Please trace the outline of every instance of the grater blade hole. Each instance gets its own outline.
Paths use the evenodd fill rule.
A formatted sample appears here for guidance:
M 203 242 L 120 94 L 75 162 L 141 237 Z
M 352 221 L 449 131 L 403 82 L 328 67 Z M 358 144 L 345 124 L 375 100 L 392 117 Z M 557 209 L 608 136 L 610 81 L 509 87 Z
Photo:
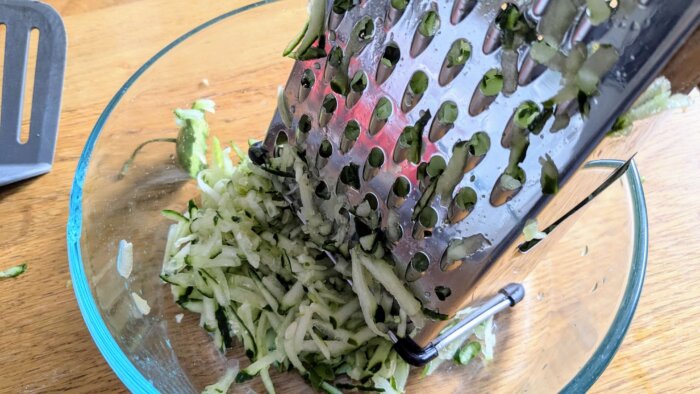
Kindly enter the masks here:
M 428 163 L 421 163 L 418 168 L 418 174 L 420 182 L 420 188 L 422 192 L 439 177 L 445 170 L 447 166 L 445 159 L 441 156 L 438 155 L 431 157 Z
M 363 173 L 363 177 L 365 181 L 369 181 L 377 175 L 384 163 L 385 159 L 385 155 L 381 148 L 375 146 L 370 152 L 365 163 Z
M 520 69 L 518 76 L 518 84 L 521 86 L 526 86 L 528 85 L 542 75 L 548 68 L 544 65 L 540 64 L 532 58 L 532 57 L 529 53 L 523 63 Z
M 381 97 L 378 101 L 372 114 L 370 121 L 370 125 L 368 130 L 370 135 L 375 135 L 382 129 L 393 112 L 393 106 L 390 100 L 385 97 Z
M 353 0 L 333 0 L 332 11 L 329 16 L 328 26 L 329 30 L 335 30 L 339 26 L 347 12 L 355 6 Z
M 340 147 L 340 151 L 344 154 L 346 153 L 352 148 L 359 137 L 360 133 L 360 124 L 356 121 L 352 120 L 346 125 L 341 142 Z
M 346 107 L 351 108 L 357 103 L 362 96 L 368 85 L 368 77 L 364 71 L 359 70 L 355 74 L 352 79 L 350 83 L 350 91 L 346 100 Z
M 395 25 L 401 17 L 405 11 L 409 3 L 409 0 L 390 0 L 390 6 L 387 11 L 386 22 L 387 20 L 387 27 L 389 28 Z
M 499 69 L 493 68 L 485 73 L 475 90 L 469 105 L 469 114 L 472 116 L 477 116 L 489 107 L 500 93 L 503 87 L 503 76 Z
M 356 36 L 360 43 L 366 43 L 374 38 L 375 28 L 374 22 L 370 17 L 365 17 L 356 23 L 354 30 L 356 32 Z
M 451 82 L 463 69 L 466 63 L 471 56 L 472 50 L 471 44 L 466 40 L 460 38 L 453 43 L 450 48 L 443 63 L 438 79 L 440 85 L 444 86 Z
M 451 203 L 448 212 L 448 220 L 450 224 L 455 224 L 465 219 L 472 211 L 477 201 L 477 195 L 473 188 L 468 187 L 464 187 L 456 194 Z
M 512 139 L 519 133 L 530 131 L 530 127 L 535 124 L 536 119 L 539 123 L 540 115 L 540 108 L 538 104 L 530 100 L 527 100 L 520 104 L 515 110 L 508 122 L 504 130 L 501 141 L 501 145 L 505 148 L 510 148 L 512 143 Z
M 376 80 L 379 85 L 383 84 L 389 77 L 393 72 L 395 68 L 401 57 L 400 49 L 397 44 L 392 42 L 387 45 L 381 58 L 377 68 L 376 75 Z
M 476 133 L 475 133 L 469 141 L 469 154 L 470 154 L 465 167 L 465 173 L 475 168 L 483 159 L 490 149 L 491 143 L 489 135 L 485 132 L 481 131 Z
M 440 267 L 442 271 L 447 272 L 452 271 L 458 268 L 466 261 L 473 258 L 477 254 L 482 251 L 489 245 L 489 241 L 481 234 L 477 234 L 464 238 L 451 240 L 442 257 L 440 263 Z
M 379 202 L 376 196 L 372 193 L 367 193 L 362 201 L 366 201 L 369 205 L 369 206 L 372 211 L 376 211 L 377 210 L 379 206 Z
M 418 221 L 414 224 L 413 237 L 416 239 L 423 239 L 432 236 L 432 231 L 434 227 L 438 221 L 438 213 L 434 208 L 430 207 L 425 207 L 418 216 Z
M 337 100 L 333 94 L 328 94 L 324 99 L 322 105 L 321 110 L 319 114 L 319 125 L 322 127 L 326 126 L 330 120 L 333 114 L 337 108 Z
M 342 184 L 349 186 L 356 190 L 360 189 L 359 167 L 356 163 L 351 163 L 341 169 L 339 180 L 340 179 L 339 185 Z
M 410 79 L 405 91 L 402 101 L 402 111 L 406 113 L 410 112 L 420 101 L 427 90 L 429 85 L 429 77 L 422 71 L 416 71 Z
M 299 102 L 305 101 L 309 94 L 315 83 L 315 75 L 311 69 L 306 69 L 302 74 L 300 82 L 299 97 L 298 96 Z
M 302 114 L 298 122 L 296 134 L 296 140 L 297 144 L 301 144 L 305 142 L 311 129 L 312 125 L 310 116 L 306 114 Z
M 411 45 L 410 54 L 414 58 L 420 55 L 429 45 L 439 30 L 441 22 L 439 15 L 436 10 L 432 9 L 423 14 L 420 20 Z
M 428 268 L 430 264 L 429 258 L 426 254 L 422 252 L 417 252 L 413 257 L 409 263 L 406 268 L 405 275 L 405 280 L 410 283 L 418 280 L 424 275 Z
M 329 52 L 327 58 L 324 76 L 325 83 L 330 83 L 336 75 L 341 67 L 343 63 L 343 59 L 344 55 L 342 50 L 339 46 L 334 46 Z M 330 86 L 333 88 L 333 85 Z
M 398 164 L 406 160 L 414 164 L 419 164 L 423 149 L 422 138 L 423 130 L 431 117 L 430 111 L 424 111 L 415 125 L 410 125 L 405 127 L 399 137 L 394 148 L 393 157 L 394 162 Z
M 284 130 L 280 130 L 277 135 L 275 140 L 275 144 L 278 148 L 279 147 L 288 143 L 288 138 L 287 134 Z
M 387 198 L 387 204 L 392 208 L 397 208 L 401 206 L 405 201 L 411 190 L 411 184 L 407 178 L 403 176 L 399 176 L 395 181 L 392 186 L 391 191 Z
M 455 0 L 454 3 L 451 14 L 451 22 L 454 26 L 459 23 L 465 19 L 468 14 L 472 11 L 476 4 L 477 0 Z
M 439 286 L 435 287 L 434 291 L 437 297 L 440 301 L 445 301 L 452 293 L 451 289 L 449 287 L 443 286 Z
M 447 101 L 441 105 L 432 124 L 429 134 L 429 140 L 434 143 L 448 133 L 454 126 L 454 124 L 457 119 L 459 113 L 457 104 L 452 101 Z
M 323 200 L 329 200 L 331 196 L 330 189 L 329 191 L 327 184 L 321 180 L 315 189 L 315 192 L 316 196 Z
M 322 141 L 319 147 L 316 163 L 316 167 L 319 169 L 324 167 L 327 163 L 329 158 L 333 152 L 333 148 L 331 143 L 327 139 Z
M 422 252 L 417 252 L 412 258 L 410 262 L 411 268 L 420 273 L 424 273 L 429 268 L 430 262 L 429 258 L 426 254 Z
M 508 202 L 519 192 L 526 181 L 525 171 L 517 165 L 515 168 L 504 173 L 499 177 L 494 186 L 490 198 L 490 203 L 496 207 L 500 206 Z
M 496 51 L 501 45 L 500 32 L 496 23 L 491 23 L 484 38 L 484 42 L 482 46 L 482 50 L 484 54 L 488 55 Z

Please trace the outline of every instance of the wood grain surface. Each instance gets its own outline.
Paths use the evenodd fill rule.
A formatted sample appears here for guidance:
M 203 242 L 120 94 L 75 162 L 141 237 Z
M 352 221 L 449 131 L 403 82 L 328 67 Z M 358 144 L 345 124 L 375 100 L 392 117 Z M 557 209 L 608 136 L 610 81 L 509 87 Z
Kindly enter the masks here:
M 129 76 L 158 50 L 189 29 L 226 11 L 247 4 L 251 0 L 49 0 L 51 4 L 64 16 L 69 38 L 68 63 L 59 140 L 53 171 L 45 176 L 0 188 L 0 268 L 26 261 L 29 271 L 18 279 L 0 281 L 0 392 L 122 392 L 126 390 L 97 350 L 82 320 L 69 280 L 65 235 L 70 187 L 74 171 L 85 141 L 106 103 Z M 650 220 L 650 247 L 648 271 L 641 301 L 625 341 L 610 365 L 593 388 L 593 392 L 687 392 L 700 390 L 700 373 L 696 365 L 700 357 L 700 333 L 698 326 L 700 287 L 700 202 L 700 184 L 697 180 L 700 168 L 700 95 L 695 91 L 696 104 L 688 110 L 665 114 L 639 125 L 627 138 L 606 140 L 593 157 L 625 158 L 633 151 L 638 151 L 637 162 L 643 175 Z M 290 34 L 297 30 L 297 21 L 289 21 Z M 697 70 L 697 64 L 689 64 L 690 69 Z

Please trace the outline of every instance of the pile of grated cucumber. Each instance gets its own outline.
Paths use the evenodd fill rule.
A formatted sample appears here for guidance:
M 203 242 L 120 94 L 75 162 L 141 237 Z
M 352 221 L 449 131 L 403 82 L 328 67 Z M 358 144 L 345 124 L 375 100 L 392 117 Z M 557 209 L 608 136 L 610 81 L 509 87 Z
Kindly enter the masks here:
M 298 214 L 283 197 L 280 177 L 252 164 L 248 156 L 236 147 L 223 149 L 217 139 L 213 137 L 209 164 L 199 148 L 198 159 L 207 165 L 195 175 L 200 197 L 190 201 L 186 210 L 163 210 L 162 214 L 175 222 L 169 229 L 161 279 L 170 284 L 175 301 L 186 310 L 200 315 L 200 326 L 210 333 L 215 345 L 223 352 L 240 341 L 251 363 L 231 377 L 231 371 L 215 386 L 224 392 L 235 382 L 239 383 L 260 376 L 268 392 L 275 392 L 270 376 L 271 370 L 286 371 L 293 367 L 315 388 L 332 394 L 351 389 L 390 393 L 404 393 L 410 367 L 392 349 L 386 330 L 391 330 L 399 336 L 412 335 L 420 329 L 424 318 L 420 303 L 394 272 L 393 263 L 381 242 L 361 240 L 351 248 L 340 228 L 349 228 L 343 222 L 350 211 L 372 222 L 372 211 L 361 206 L 353 209 L 331 199 L 316 207 L 305 161 L 286 145 L 279 146 L 279 155 L 270 162 L 278 172 L 293 174 L 301 198 Z M 446 359 L 465 365 L 475 358 L 491 359 L 494 345 L 493 322 L 489 320 L 446 350 L 425 368 L 424 374 L 430 374 Z M 186 114 L 197 121 L 192 122 L 177 112 L 182 134 L 209 134 L 204 112 L 213 112 L 213 103 L 196 102 Z M 328 249 L 334 249 L 335 264 L 326 253 Z M 236 165 L 231 157 L 232 149 L 240 161 Z

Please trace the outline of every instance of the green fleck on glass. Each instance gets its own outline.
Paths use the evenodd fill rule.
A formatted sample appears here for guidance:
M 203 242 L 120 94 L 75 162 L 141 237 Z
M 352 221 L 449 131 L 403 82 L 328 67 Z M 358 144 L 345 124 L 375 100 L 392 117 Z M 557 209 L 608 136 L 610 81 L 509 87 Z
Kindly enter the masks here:
M 436 34 L 440 27 L 440 21 L 439 16 L 436 12 L 431 10 L 424 14 L 421 20 L 420 24 L 418 28 L 419 33 L 425 37 L 432 37 Z
M 482 94 L 486 96 L 494 96 L 498 95 L 501 91 L 503 87 L 503 76 L 498 69 L 491 69 L 485 74 L 480 83 L 479 88 Z

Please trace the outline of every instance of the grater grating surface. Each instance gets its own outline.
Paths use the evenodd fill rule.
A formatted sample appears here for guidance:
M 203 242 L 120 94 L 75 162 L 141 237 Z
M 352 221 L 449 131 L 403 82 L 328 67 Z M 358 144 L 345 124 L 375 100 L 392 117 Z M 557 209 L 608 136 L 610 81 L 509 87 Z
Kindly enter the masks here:
M 513 131 L 513 114 L 519 105 L 530 100 L 541 104 L 560 90 L 561 75 L 534 62 L 528 55 L 528 44 L 518 47 L 519 85 L 512 94 L 499 94 L 493 99 L 482 97 L 477 86 L 488 71 L 501 68 L 501 56 L 513 56 L 500 48 L 499 31 L 494 21 L 502 5 L 501 1 L 410 1 L 404 12 L 393 8 L 390 0 L 363 1 L 342 15 L 335 14 L 329 1 L 325 48 L 328 58 L 296 62 L 284 91 L 293 123 L 288 129 L 277 112 L 263 144 L 272 153 L 279 134 L 284 132 L 290 144 L 305 152 L 314 180 L 326 184 L 331 193 L 345 195 L 351 206 L 357 206 L 370 194 L 376 197 L 383 230 L 390 226 L 390 216 L 396 215 L 403 234 L 389 245 L 399 274 L 428 309 L 449 316 L 463 306 L 473 285 L 495 259 L 519 233 L 525 220 L 535 215 L 549 198 L 540 191 L 541 159 L 550 156 L 560 173 L 560 182 L 566 179 L 600 140 L 615 119 L 643 89 L 686 34 L 697 24 L 700 3 L 661 7 L 660 2 L 621 2 L 620 9 L 604 24 L 593 28 L 586 14 L 578 13 L 561 46 L 567 50 L 577 41 L 610 43 L 619 51 L 619 60 L 599 87 L 600 95 L 592 99 L 590 112 L 585 122 L 580 115 L 573 115 L 567 127 L 553 133 L 551 118 L 539 135 L 530 135 L 526 158 L 519 164 L 527 178 L 515 194 L 498 187 L 511 153 L 507 136 Z M 396 144 L 406 126 L 426 123 L 420 133 L 422 144 L 419 163 L 449 162 L 456 143 L 487 135 L 491 146 L 483 157 L 470 154 L 464 175 L 452 193 L 464 190 L 477 200 L 469 212 L 458 212 L 450 198 L 435 197 L 418 220 L 413 209 L 429 187 L 420 164 L 404 160 L 406 152 L 396 151 Z M 351 90 L 347 97 L 334 92 L 329 83 L 342 66 L 337 55 L 362 47 L 347 62 L 347 78 L 365 73 L 367 84 L 361 93 Z M 471 45 L 471 55 L 465 65 L 446 72 L 446 55 L 456 40 L 464 40 Z M 422 18 L 431 11 L 440 17 L 440 29 L 430 40 L 417 33 Z M 457 263 L 444 257 L 449 242 L 464 238 L 470 246 L 465 258 Z M 526 17 L 535 25 L 547 11 L 547 1 L 538 0 L 524 7 Z M 453 103 L 459 114 L 450 127 L 436 122 L 437 114 L 445 103 Z M 406 92 L 415 73 L 421 73 L 429 83 L 424 93 L 417 95 Z M 391 104 L 391 114 L 385 122 L 372 119 L 376 106 L 386 99 Z M 360 185 L 344 185 L 341 179 L 344 168 L 360 172 Z M 411 191 L 402 199 L 393 194 L 392 187 L 399 177 L 408 182 Z M 374 24 L 373 38 L 359 42 L 356 33 L 370 19 Z M 556 107 L 555 113 L 576 113 L 576 100 Z M 426 329 L 418 341 L 425 344 L 438 331 Z M 356 141 L 343 137 L 347 126 L 358 134 Z M 413 263 L 418 255 L 428 260 L 427 269 Z M 321 144 L 327 149 L 329 142 L 333 153 L 319 155 Z M 446 287 L 452 293 L 445 298 Z

